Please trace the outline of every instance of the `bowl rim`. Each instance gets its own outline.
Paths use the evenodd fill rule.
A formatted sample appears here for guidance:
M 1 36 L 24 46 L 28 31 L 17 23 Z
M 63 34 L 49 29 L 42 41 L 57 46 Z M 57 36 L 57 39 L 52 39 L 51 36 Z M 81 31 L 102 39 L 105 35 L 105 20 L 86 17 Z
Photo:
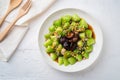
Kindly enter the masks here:
M 54 11 L 49 14 L 48 14 L 47 18 L 46 16 L 42 23 L 40 29 L 39 27 L 38 40 L 38 44 L 40 52 L 44 58 L 44 54 L 43 56 L 42 52 L 40 48 L 40 43 L 39 45 L 40 41 L 39 39 L 40 37 L 40 32 L 43 25 L 46 20 L 52 15 L 57 12 L 64 10 L 72 9 L 73 10 L 78 10 L 82 12 L 83 12 L 91 17 L 93 18 L 91 19 L 94 19 L 97 23 L 99 26 L 101 35 L 101 46 L 99 50 L 99 55 L 97 56 L 96 57 L 94 61 L 88 66 L 82 69 L 71 71 L 64 70 L 56 68 L 56 67 L 51 65 L 51 64 L 47 62 L 48 61 L 44 59 L 45 62 L 49 65 L 51 66 L 49 67 L 53 67 L 51 68 L 64 72 L 75 72 L 82 71 L 87 69 L 95 63 L 96 63 L 101 53 L 103 46 L 103 34 L 102 29 L 99 23 L 98 22 L 98 20 L 92 16 L 92 15 L 85 11 L 81 9 L 77 8 L 61 8 L 63 9 L 59 9 Z

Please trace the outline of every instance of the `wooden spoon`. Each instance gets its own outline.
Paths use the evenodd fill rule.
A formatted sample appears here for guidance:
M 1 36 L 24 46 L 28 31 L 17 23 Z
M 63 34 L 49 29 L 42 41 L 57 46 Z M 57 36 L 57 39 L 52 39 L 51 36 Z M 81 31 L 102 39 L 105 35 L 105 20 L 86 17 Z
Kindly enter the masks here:
M 13 28 L 14 26 L 13 25 L 23 16 L 27 14 L 30 9 L 32 4 L 31 0 L 27 0 L 27 1 L 23 6 L 23 8 L 22 6 L 18 13 L 17 17 L 12 21 L 14 22 L 12 22 L 8 25 L 9 26 L 5 28 L 0 34 L 0 43 L 3 39 L 4 41 L 4 39 L 9 33 Z
M 4 22 L 5 19 L 11 11 L 18 7 L 22 2 L 22 0 L 10 0 L 10 5 L 9 3 L 8 9 L 5 15 L 1 18 L 0 23 L 0 27 L 1 27 L 3 22 Z

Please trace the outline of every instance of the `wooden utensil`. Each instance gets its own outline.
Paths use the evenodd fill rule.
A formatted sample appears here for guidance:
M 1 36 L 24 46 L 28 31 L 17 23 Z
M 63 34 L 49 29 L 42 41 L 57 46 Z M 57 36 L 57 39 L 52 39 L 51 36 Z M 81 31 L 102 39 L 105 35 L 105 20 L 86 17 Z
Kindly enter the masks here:
M 19 11 L 19 13 L 15 19 L 13 21 L 8 27 L 6 27 L 4 31 L 0 33 L 0 43 L 3 39 L 4 41 L 4 39 L 8 34 L 13 27 L 14 24 L 23 16 L 28 13 L 29 10 L 31 6 L 31 0 L 27 0 L 27 1 Z
M 7 16 L 8 16 L 9 13 L 19 6 L 22 2 L 22 0 L 10 0 L 10 5 L 9 3 L 8 9 L 6 13 L 0 20 L 0 26 L 1 28 L 2 24 Z

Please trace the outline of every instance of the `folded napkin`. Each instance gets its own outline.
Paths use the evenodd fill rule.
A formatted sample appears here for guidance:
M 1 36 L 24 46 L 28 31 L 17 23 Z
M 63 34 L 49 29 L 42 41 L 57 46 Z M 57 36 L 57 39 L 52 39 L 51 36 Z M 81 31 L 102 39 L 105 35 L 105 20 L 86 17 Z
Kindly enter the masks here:
M 25 35 L 29 28 L 29 26 L 25 25 L 23 25 L 23 23 L 25 24 L 29 24 L 29 21 L 33 19 L 35 17 L 39 15 L 49 8 L 56 0 L 32 0 L 32 6 L 30 10 L 27 15 L 26 15 L 19 20 L 16 24 L 13 30 L 12 31 L 3 42 L 0 43 L 0 61 L 8 61 L 13 54 L 17 47 L 20 43 Z M 7 22 L 4 22 L 6 23 L 1 27 L 3 28 L 8 25 L 7 21 L 8 22 L 11 22 L 15 17 L 15 16 L 17 13 L 19 9 L 25 2 L 27 0 L 23 0 L 23 2 L 20 7 L 13 11 L 6 19 Z M 9 5 L 9 1 L 8 3 L 9 0 L 0 0 L 0 10 L 1 14 L 0 12 L 0 17 L 4 15 L 6 9 L 8 9 L 3 5 Z M 2 29 L 0 30 L 1 32 L 2 30 Z
M 29 27 L 26 26 L 28 25 L 24 25 L 20 26 L 14 26 L 13 30 L 12 30 L 8 36 L 0 43 L 0 60 L 3 61 L 8 61 L 9 59 L 12 55 L 21 41 L 23 38 L 25 34 L 29 28 Z M 4 28 L 10 24 L 7 22 L 6 21 L 2 27 L 0 33 L 3 29 Z

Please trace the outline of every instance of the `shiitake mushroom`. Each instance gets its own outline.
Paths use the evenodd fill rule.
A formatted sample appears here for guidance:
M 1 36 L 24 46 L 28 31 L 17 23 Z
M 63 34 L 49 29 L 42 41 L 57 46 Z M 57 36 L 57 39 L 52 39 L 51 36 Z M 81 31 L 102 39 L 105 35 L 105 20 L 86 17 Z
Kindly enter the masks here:
M 79 39 L 78 33 L 72 32 L 68 33 L 66 36 L 62 36 L 60 39 L 60 42 L 66 50 L 70 50 L 71 51 L 75 50 L 77 46 L 77 42 Z

